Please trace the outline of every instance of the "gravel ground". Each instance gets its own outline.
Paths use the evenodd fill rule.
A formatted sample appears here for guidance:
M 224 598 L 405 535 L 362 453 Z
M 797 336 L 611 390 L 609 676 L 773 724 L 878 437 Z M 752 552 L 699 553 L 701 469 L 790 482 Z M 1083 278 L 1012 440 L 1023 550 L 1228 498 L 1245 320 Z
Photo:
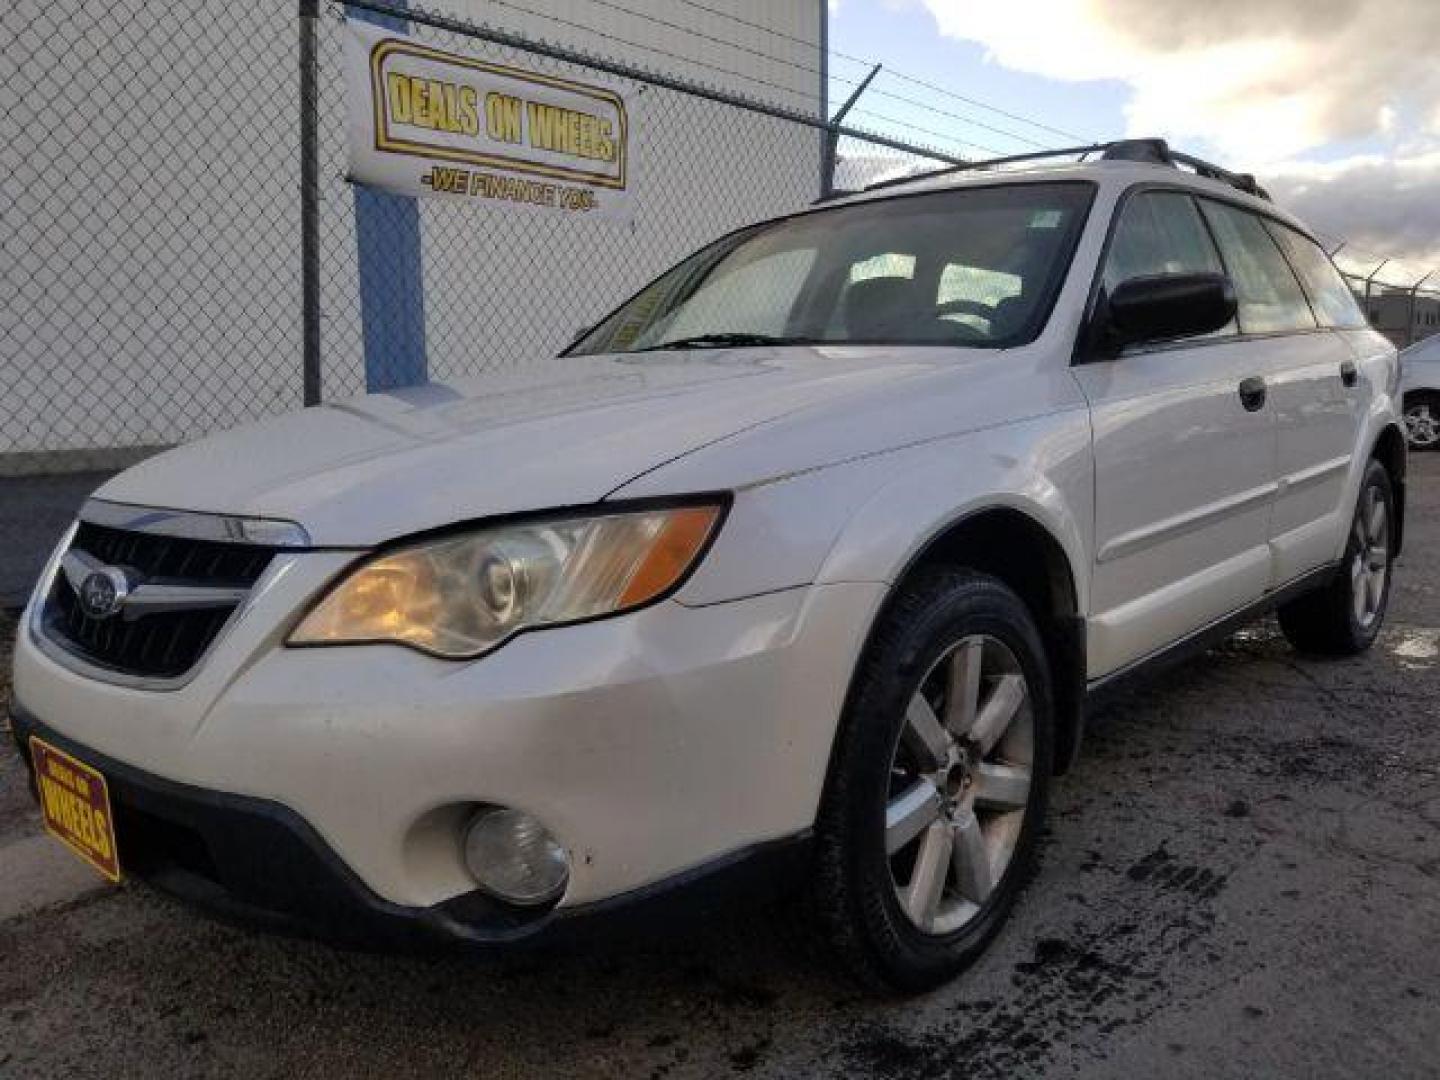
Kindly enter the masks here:
M 1083 1077 L 1434 1076 L 1440 1043 L 1440 736 L 1433 703 L 1440 688 L 1440 606 L 1435 575 L 1440 533 L 1440 460 L 1415 462 L 1410 533 L 1385 636 L 1367 658 L 1330 664 L 1297 658 L 1265 622 L 1098 714 L 1080 766 L 1057 784 L 1042 870 L 1010 923 L 979 967 L 947 988 L 912 1002 L 866 1000 L 793 948 L 780 917 L 749 918 L 647 946 L 498 963 L 458 957 L 403 958 L 359 955 L 219 926 L 137 886 L 99 892 L 0 924 L 0 1077 L 169 1075 L 269 1077 L 320 1076 L 834 1077 L 1033 1076 Z M 0 753 L 0 876 L 7 840 L 36 830 L 13 753 Z

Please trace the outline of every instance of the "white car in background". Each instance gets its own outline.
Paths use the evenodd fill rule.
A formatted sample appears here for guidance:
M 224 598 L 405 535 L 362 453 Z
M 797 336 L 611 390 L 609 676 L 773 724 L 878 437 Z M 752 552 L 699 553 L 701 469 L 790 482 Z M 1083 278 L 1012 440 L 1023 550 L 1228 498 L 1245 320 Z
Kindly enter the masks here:
M 85 506 L 33 594 L 14 653 L 13 729 L 53 832 L 110 877 L 129 872 L 227 914 L 344 937 L 516 944 L 734 888 L 799 886 L 837 955 L 868 984 L 909 991 L 935 985 L 973 962 L 1010 912 L 1037 851 L 1051 778 L 1075 759 L 1087 699 L 1273 610 L 1297 647 L 1329 656 L 1361 653 L 1380 632 L 1402 534 L 1406 461 L 1394 347 L 1367 325 L 1343 279 L 1307 230 L 1242 178 L 1143 140 L 1112 144 L 1093 162 L 1007 171 L 966 168 L 883 186 L 725 236 L 657 279 L 559 355 L 451 386 L 423 386 L 310 409 L 171 450 L 109 481 Z
M 1440 446 L 1440 335 L 1433 335 L 1401 351 L 1400 355 L 1404 418 L 1410 449 L 1430 452 Z

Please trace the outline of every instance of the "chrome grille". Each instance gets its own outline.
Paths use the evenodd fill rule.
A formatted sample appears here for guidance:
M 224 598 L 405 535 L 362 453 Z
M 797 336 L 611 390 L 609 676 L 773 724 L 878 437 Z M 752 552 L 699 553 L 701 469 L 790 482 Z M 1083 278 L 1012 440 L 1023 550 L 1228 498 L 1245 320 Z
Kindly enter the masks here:
M 198 662 L 273 558 L 278 548 L 252 544 L 199 539 L 129 530 L 83 521 L 78 526 L 62 567 L 98 565 L 121 568 L 127 577 L 141 585 L 134 594 L 173 598 L 168 602 L 142 603 L 109 618 L 93 618 L 82 605 L 75 573 L 56 572 L 40 612 L 39 629 L 47 640 L 93 666 L 130 676 L 171 680 L 185 674 Z M 198 604 L 182 602 L 186 596 L 207 598 Z

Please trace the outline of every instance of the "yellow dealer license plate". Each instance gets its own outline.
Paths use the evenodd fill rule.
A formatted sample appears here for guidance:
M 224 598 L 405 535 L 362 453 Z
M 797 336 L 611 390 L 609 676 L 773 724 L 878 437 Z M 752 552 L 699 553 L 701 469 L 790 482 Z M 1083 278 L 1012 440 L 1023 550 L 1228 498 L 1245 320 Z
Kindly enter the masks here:
M 41 802 L 42 814 L 47 830 L 112 882 L 120 881 L 120 869 L 107 785 L 102 773 L 32 735 L 30 746 Z

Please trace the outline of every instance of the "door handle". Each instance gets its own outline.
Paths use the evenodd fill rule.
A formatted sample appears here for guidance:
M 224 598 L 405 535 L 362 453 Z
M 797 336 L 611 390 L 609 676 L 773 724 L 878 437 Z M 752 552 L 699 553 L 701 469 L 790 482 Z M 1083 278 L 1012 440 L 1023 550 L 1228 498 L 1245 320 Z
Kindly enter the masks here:
M 1265 404 L 1267 393 L 1267 386 L 1265 380 L 1258 376 L 1251 376 L 1241 381 L 1238 390 L 1240 400 L 1246 411 L 1254 412 L 1262 408 Z
M 1349 359 L 1341 363 L 1340 368 L 1340 373 L 1342 384 L 1346 387 L 1355 387 L 1358 382 L 1358 371 L 1355 363 Z

